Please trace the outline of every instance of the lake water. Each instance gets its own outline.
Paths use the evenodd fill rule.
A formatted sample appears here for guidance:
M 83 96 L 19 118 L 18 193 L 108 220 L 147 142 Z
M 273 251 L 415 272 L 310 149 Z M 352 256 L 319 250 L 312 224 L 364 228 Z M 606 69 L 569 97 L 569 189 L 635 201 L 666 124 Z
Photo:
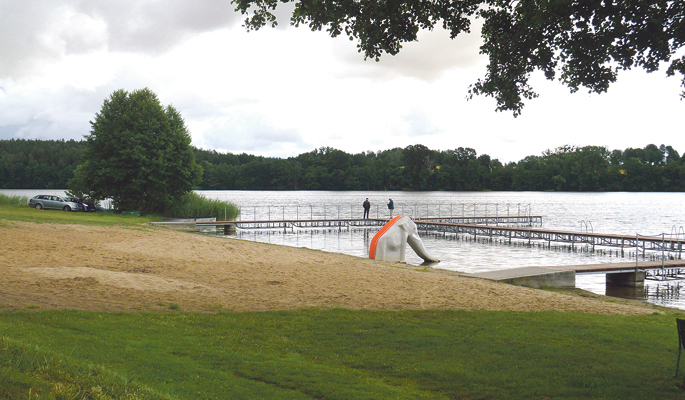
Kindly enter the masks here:
M 423 216 L 524 215 L 538 215 L 544 217 L 541 228 L 602 233 L 655 236 L 680 232 L 680 238 L 685 237 L 685 193 L 628 193 L 622 192 L 600 193 L 518 192 L 353 192 L 299 191 L 198 191 L 209 198 L 231 201 L 240 207 L 242 220 L 294 218 L 360 218 L 362 214 L 362 203 L 367 196 L 372 204 L 371 216 L 388 217 L 387 202 L 391 197 L 395 205 L 395 215 Z M 574 249 L 561 245 L 514 243 L 510 245 L 498 240 L 474 239 L 466 235 L 422 234 L 423 241 L 429 251 L 442 261 L 433 267 L 465 272 L 479 272 L 527 266 L 551 266 L 634 261 L 634 253 L 627 250 L 623 259 L 615 248 L 593 248 L 578 246 Z M 332 230 L 257 231 L 238 231 L 238 238 L 291 246 L 305 247 L 366 257 L 370 241 L 378 228 L 368 229 Z M 596 293 L 643 299 L 657 304 L 685 309 L 685 289 L 681 290 L 684 281 L 646 281 L 644 291 L 612 292 L 606 293 L 604 274 L 576 276 L 577 287 Z M 1 193 L 31 196 L 39 193 L 59 194 L 63 191 L 32 190 L 0 190 Z M 408 247 L 407 262 L 418 265 L 423 261 Z M 648 254 L 647 259 L 659 259 L 661 254 Z

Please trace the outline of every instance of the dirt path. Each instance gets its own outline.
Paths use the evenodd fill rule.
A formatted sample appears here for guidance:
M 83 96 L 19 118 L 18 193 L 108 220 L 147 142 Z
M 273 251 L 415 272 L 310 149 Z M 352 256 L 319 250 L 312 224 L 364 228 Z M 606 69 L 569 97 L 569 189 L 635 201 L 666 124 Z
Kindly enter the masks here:
M 141 227 L 133 228 L 46 224 L 0 221 L 0 310 L 19 309 L 71 309 L 112 311 L 167 310 L 172 303 L 187 311 L 226 311 L 277 310 L 316 307 L 341 307 L 353 309 L 424 309 L 543 310 L 576 311 L 609 314 L 641 314 L 654 312 L 653 307 L 636 304 L 618 304 L 595 299 L 561 294 L 451 275 L 443 272 L 422 272 L 411 266 L 381 262 L 339 254 L 178 232 L 163 228 Z

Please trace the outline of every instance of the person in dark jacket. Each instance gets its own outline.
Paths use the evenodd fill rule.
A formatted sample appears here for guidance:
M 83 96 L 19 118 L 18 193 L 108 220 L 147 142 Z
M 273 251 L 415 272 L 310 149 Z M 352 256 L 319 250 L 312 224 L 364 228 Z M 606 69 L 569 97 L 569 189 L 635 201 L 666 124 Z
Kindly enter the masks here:
M 364 215 L 363 219 L 368 219 L 369 217 L 369 211 L 371 206 L 368 198 L 366 198 L 366 199 L 363 203 Z
M 390 213 L 390 218 L 393 218 L 394 206 L 393 200 L 390 197 L 389 202 L 387 205 Z

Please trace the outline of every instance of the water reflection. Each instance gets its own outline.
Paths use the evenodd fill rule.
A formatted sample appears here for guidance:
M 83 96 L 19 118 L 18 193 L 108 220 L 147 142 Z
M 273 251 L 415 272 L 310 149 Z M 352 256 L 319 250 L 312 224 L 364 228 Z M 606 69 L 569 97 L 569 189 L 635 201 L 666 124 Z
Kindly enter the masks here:
M 468 273 L 480 272 L 527 266 L 547 266 L 607 263 L 629 261 L 622 254 L 620 249 L 594 247 L 587 245 L 571 247 L 567 245 L 542 242 L 513 241 L 509 244 L 508 239 L 483 237 L 478 238 L 468 235 L 431 232 L 420 232 L 421 237 L 428 251 L 437 256 L 442 261 L 430 265 L 431 267 Z M 294 228 L 286 230 L 238 230 L 234 236 L 240 239 L 340 253 L 361 257 L 368 257 L 370 242 L 378 228 L 367 228 L 303 229 Z M 685 309 L 685 296 L 680 296 L 681 280 L 660 281 L 646 280 L 644 288 L 625 288 L 607 287 L 605 274 L 576 275 L 576 287 L 598 294 L 637 300 L 644 300 L 660 305 Z M 423 260 L 408 248 L 406 255 L 406 262 L 413 265 L 425 265 Z
M 635 287 L 637 288 L 607 286 L 605 282 L 606 281 L 605 274 L 594 274 L 592 275 L 577 275 L 576 280 L 576 286 L 583 289 L 597 294 L 636 300 L 645 300 L 651 303 L 674 308 L 685 309 L 685 287 L 682 280 L 666 280 L 660 281 L 647 279 L 643 287 Z
M 609 285 L 605 285 L 605 292 L 604 294 L 608 296 L 622 298 L 636 300 L 644 300 L 647 291 L 646 287 L 625 287 Z
M 677 304 L 681 302 L 682 296 L 681 298 L 682 281 L 663 281 L 661 282 L 651 283 L 645 286 L 645 298 L 654 301 L 659 301 L 660 303 L 671 304 Z

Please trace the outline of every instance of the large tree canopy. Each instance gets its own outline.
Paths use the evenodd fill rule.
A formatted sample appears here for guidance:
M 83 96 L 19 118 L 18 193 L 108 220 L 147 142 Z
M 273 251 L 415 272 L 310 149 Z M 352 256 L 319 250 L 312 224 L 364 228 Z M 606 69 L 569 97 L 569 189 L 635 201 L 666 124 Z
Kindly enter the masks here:
M 685 55 L 676 56 L 685 46 L 685 1 L 678 0 L 362 0 L 233 0 L 240 12 L 247 14 L 246 25 L 247 29 L 258 29 L 268 24 L 275 26 L 277 22 L 273 13 L 279 2 L 296 4 L 290 23 L 296 26 L 306 24 L 313 30 L 326 29 L 333 38 L 342 34 L 358 41 L 358 49 L 366 56 L 377 60 L 383 53 L 398 54 L 404 42 L 415 41 L 420 29 L 431 29 L 440 25 L 449 31 L 452 38 L 463 32 L 468 32 L 472 18 L 483 18 L 481 52 L 490 58 L 485 77 L 472 85 L 468 94 L 490 96 L 496 98 L 498 111 L 508 110 L 519 116 L 524 101 L 538 96 L 529 84 L 530 74 L 539 69 L 550 80 L 558 79 L 575 92 L 582 86 L 593 92 L 605 92 L 616 79 L 618 70 L 640 67 L 649 72 L 657 70 L 662 62 L 671 62 L 666 72 L 669 76 L 678 73 L 685 75 Z M 685 76 L 681 82 L 685 88 Z
M 147 88 L 130 92 L 119 90 L 113 92 L 91 122 L 92 130 L 86 137 L 87 141 L 83 156 L 84 161 L 78 168 L 70 186 L 72 192 L 81 193 L 96 200 L 111 198 L 116 208 L 123 210 L 137 210 L 156 213 L 161 212 L 184 194 L 190 191 L 200 180 L 203 170 L 196 164 L 189 134 L 180 113 L 171 106 L 163 107 L 154 93 Z

